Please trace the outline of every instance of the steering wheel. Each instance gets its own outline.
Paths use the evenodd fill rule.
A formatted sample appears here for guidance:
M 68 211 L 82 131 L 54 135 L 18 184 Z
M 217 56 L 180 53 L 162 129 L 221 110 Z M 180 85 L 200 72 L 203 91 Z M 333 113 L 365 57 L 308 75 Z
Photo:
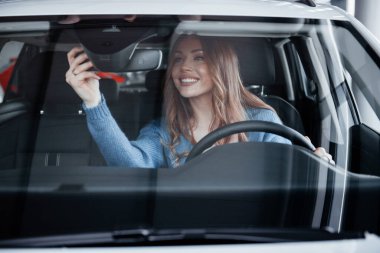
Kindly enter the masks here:
M 217 129 L 211 132 L 204 137 L 197 143 L 193 147 L 186 160 L 186 163 L 200 154 L 205 150 L 213 145 L 217 141 L 223 138 L 233 134 L 245 132 L 265 132 L 275 134 L 283 137 L 290 140 L 294 144 L 304 147 L 314 152 L 315 148 L 311 142 L 305 138 L 302 134 L 295 130 L 286 126 L 279 124 L 271 122 L 265 121 L 249 120 L 247 121 L 243 121 L 230 124 Z

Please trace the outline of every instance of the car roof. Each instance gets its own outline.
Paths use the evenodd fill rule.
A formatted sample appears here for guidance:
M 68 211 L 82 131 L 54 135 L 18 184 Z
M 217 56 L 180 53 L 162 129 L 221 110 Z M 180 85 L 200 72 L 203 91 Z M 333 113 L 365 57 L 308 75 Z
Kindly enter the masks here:
M 347 19 L 344 12 L 338 8 L 322 3 L 317 3 L 315 7 L 308 5 L 306 1 L 284 0 L 159 0 L 161 1 L 153 0 L 82 0 L 5 0 L 0 2 L 0 17 L 25 16 L 64 15 L 96 15 L 100 14 L 109 15 L 124 15 L 128 14 L 153 15 L 212 15 L 235 16 L 246 16 L 298 18 L 334 19 L 343 20 Z

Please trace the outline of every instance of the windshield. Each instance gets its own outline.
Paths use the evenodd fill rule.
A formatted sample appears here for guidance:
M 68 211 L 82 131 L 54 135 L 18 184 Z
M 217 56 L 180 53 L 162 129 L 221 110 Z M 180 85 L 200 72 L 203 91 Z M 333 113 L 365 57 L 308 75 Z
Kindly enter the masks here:
M 380 108 L 380 58 L 356 29 L 347 21 L 308 19 L 201 16 L 143 16 L 120 18 L 112 16 L 84 17 L 74 21 L 68 17 L 42 17 L 0 20 L 0 199 L 0 239 L 11 239 L 107 233 L 129 239 L 134 243 L 146 242 L 143 238 L 149 236 L 201 234 L 223 233 L 216 241 L 231 242 L 231 234 L 270 236 L 272 241 L 318 240 L 360 237 L 367 231 L 380 234 L 379 216 L 380 182 L 379 160 Z M 60 237 L 56 245 L 70 245 L 71 237 Z M 323 148 L 330 156 L 320 157 L 315 152 L 316 147 Z M 278 231 L 291 231 L 285 239 Z M 315 234 L 310 231 L 322 231 L 328 235 Z

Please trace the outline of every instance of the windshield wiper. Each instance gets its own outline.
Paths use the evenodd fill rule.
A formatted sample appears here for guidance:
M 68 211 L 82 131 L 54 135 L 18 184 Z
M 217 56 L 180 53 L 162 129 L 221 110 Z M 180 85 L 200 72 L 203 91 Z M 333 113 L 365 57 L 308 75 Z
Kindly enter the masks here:
M 337 233 L 326 230 L 300 229 L 249 229 L 165 229 L 161 230 L 145 229 L 119 230 L 110 232 L 98 233 L 91 233 L 50 236 L 24 238 L 4 240 L 0 240 L 0 247 L 73 247 L 84 246 L 88 247 L 95 246 L 149 245 L 180 244 L 184 245 L 189 244 L 240 243 L 261 243 L 284 242 L 306 241 L 327 240 L 351 239 L 356 238 L 364 238 L 364 234 L 360 232 L 344 233 Z

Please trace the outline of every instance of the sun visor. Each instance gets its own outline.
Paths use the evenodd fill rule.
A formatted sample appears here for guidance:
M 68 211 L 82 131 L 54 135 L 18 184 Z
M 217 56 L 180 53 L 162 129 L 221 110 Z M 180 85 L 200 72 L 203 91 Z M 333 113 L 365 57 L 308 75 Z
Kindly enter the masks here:
M 78 29 L 76 32 L 79 39 L 85 51 L 97 69 L 101 71 L 112 72 L 142 71 L 155 69 L 159 67 L 162 59 L 162 51 L 155 49 L 144 49 L 138 48 L 140 42 L 148 38 L 157 35 L 151 32 L 145 27 L 119 27 L 115 25 L 107 27 Z

